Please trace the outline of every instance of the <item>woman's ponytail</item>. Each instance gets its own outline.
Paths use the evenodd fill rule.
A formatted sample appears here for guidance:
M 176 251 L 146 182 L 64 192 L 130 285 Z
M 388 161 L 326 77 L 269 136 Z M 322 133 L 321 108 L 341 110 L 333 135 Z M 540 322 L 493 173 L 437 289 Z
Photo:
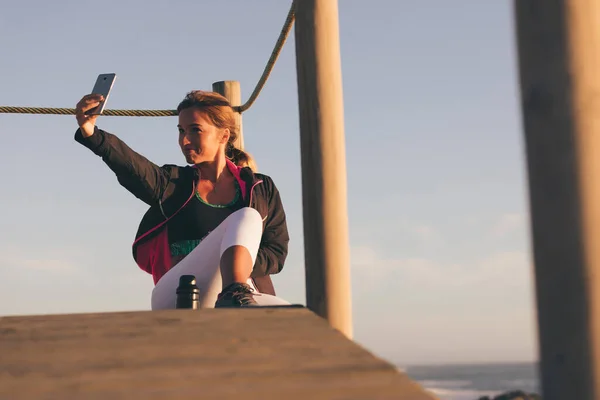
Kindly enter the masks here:
M 227 158 L 231 160 L 234 164 L 240 167 L 250 167 L 254 172 L 258 172 L 254 158 L 248 153 L 236 147 L 230 142 L 228 142 L 226 150 L 226 154 Z

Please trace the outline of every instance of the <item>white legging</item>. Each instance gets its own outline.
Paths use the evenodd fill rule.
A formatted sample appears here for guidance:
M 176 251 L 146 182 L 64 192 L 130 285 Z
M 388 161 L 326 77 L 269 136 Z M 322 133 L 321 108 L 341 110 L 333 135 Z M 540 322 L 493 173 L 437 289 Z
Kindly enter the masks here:
M 200 292 L 199 308 L 213 308 L 218 296 L 222 289 L 222 279 L 220 269 L 220 261 L 224 251 L 233 246 L 244 246 L 249 252 L 254 266 L 262 235 L 262 219 L 259 213 L 253 208 L 245 207 L 231 214 L 216 228 L 205 237 L 194 250 L 167 272 L 157 283 L 152 292 L 151 303 L 152 310 L 171 309 L 176 308 L 176 290 L 181 275 L 195 275 Z M 259 304 L 290 304 L 284 301 L 277 301 L 276 297 L 262 294 L 254 297 Z M 250 278 L 247 283 L 258 293 Z

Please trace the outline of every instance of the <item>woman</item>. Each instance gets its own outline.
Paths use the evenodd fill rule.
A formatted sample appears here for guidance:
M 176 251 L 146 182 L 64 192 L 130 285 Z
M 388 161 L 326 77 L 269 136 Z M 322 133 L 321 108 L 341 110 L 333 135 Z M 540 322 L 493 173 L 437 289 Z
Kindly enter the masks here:
M 169 164 L 159 167 L 127 146 L 123 141 L 96 126 L 97 115 L 86 115 L 86 111 L 98 106 L 103 99 L 101 95 L 90 94 L 83 97 L 76 106 L 76 118 L 79 126 L 74 139 L 100 157 L 116 175 L 121 185 L 150 206 L 139 226 L 133 246 L 133 255 L 138 266 L 153 276 L 155 285 L 151 300 L 153 310 L 175 308 L 177 287 L 180 275 L 195 275 L 200 289 L 200 307 L 235 307 L 282 303 L 276 299 L 270 275 L 281 271 L 287 255 L 289 238 L 286 223 L 286 218 L 278 190 L 269 176 L 252 172 L 250 156 L 233 145 L 238 135 L 235 125 L 234 112 L 226 98 L 214 92 L 191 91 L 177 107 L 178 118 L 179 144 L 188 165 L 183 167 Z

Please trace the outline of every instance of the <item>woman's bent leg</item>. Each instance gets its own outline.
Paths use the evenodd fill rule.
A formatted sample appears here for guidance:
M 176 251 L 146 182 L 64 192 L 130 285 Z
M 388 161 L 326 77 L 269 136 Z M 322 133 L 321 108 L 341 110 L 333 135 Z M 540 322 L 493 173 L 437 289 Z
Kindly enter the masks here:
M 224 288 L 235 282 L 242 283 L 246 282 L 252 271 L 254 264 L 249 250 L 243 246 L 237 245 L 233 245 L 224 251 L 221 258 L 221 271 L 222 283 Z
M 232 216 L 232 223 L 238 226 L 244 225 L 244 229 L 227 229 L 221 243 L 221 272 L 224 287 L 234 282 L 238 282 L 242 283 L 247 281 L 251 273 L 256 260 L 262 234 L 262 219 L 259 213 L 255 210 L 251 208 L 244 208 L 242 213 L 236 213 Z
M 176 289 L 181 275 L 194 275 L 200 290 L 200 308 L 213 308 L 218 296 L 222 289 L 224 276 L 231 276 L 236 266 L 236 260 L 221 262 L 223 254 L 231 248 L 237 249 L 241 248 L 249 254 L 253 266 L 256 258 L 262 234 L 262 219 L 259 213 L 254 209 L 246 207 L 233 213 L 214 230 L 202 240 L 196 248 L 162 277 L 157 283 L 152 293 L 152 310 L 173 309 L 176 305 Z M 247 283 L 252 285 L 251 280 L 247 278 Z M 222 276 L 221 268 L 225 271 Z

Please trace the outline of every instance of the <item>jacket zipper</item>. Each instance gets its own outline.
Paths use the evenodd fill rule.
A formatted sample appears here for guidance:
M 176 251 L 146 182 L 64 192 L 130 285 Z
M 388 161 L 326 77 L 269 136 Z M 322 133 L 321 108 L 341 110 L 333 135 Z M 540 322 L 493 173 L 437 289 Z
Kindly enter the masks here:
M 134 242 L 133 245 L 134 246 L 141 240 L 150 234 L 164 225 L 177 214 L 188 204 L 195 194 L 195 190 L 196 186 L 193 182 L 192 189 L 193 187 L 192 193 L 190 196 L 180 208 L 173 214 L 169 217 L 166 216 L 162 210 L 162 206 L 159 208 L 161 208 L 161 212 L 165 220 L 161 222 L 154 227 L 150 229 L 146 232 L 138 237 Z
M 263 183 L 263 180 L 259 180 L 253 184 L 250 190 L 249 203 L 250 208 L 252 205 L 252 199 L 253 191 L 256 186 L 261 183 Z

